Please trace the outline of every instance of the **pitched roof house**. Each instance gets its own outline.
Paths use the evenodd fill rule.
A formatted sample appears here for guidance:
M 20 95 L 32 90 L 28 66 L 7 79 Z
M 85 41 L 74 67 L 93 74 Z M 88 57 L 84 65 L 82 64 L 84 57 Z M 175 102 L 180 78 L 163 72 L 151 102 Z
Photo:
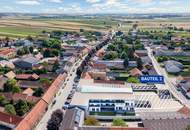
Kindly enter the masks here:
M 32 56 L 29 56 L 19 59 L 13 63 L 18 67 L 24 69 L 32 69 L 33 66 L 38 64 L 40 60 Z
M 13 79 L 17 76 L 16 75 L 13 71 L 10 71 L 3 76 L 7 77 L 9 79 Z
M 131 76 L 136 76 L 137 77 L 142 75 L 142 72 L 137 68 L 135 68 L 131 70 L 130 73 Z

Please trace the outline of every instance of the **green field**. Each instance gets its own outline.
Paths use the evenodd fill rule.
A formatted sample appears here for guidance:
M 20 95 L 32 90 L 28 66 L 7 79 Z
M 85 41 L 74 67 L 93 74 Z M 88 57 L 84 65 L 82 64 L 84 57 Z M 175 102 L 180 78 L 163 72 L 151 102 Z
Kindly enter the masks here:
M 110 20 L 102 19 L 0 19 L 0 36 L 19 37 L 25 37 L 29 35 L 34 36 L 38 36 L 43 30 L 48 31 L 56 30 L 73 31 L 78 31 L 81 29 L 93 31 L 99 31 L 103 32 L 107 31 L 113 27 L 115 27 L 117 24 L 118 23 Z

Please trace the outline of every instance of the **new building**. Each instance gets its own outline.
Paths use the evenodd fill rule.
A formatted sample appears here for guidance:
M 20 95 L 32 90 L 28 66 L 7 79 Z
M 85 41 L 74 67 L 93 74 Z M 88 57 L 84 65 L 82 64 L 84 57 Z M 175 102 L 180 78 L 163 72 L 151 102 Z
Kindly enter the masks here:
M 134 108 L 135 104 L 134 101 L 130 100 L 96 100 L 98 99 L 94 100 L 93 99 L 89 100 L 88 111 L 91 112 L 115 112 L 117 114 L 123 114 L 127 112 L 134 112 Z

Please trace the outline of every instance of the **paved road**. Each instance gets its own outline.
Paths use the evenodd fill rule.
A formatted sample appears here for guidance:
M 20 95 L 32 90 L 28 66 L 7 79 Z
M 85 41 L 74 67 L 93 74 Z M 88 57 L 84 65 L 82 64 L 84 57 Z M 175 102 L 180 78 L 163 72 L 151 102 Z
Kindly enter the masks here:
M 170 80 L 167 73 L 160 65 L 152 54 L 152 49 L 151 51 L 150 47 L 146 47 L 147 51 L 148 51 L 148 55 L 151 59 L 156 71 L 157 71 L 158 74 L 164 76 L 165 78 L 165 85 L 171 92 L 177 100 L 179 100 L 182 104 L 187 106 L 190 107 L 190 100 L 189 100 L 186 98 L 184 96 L 181 92 L 178 92 L 176 88 L 174 83 Z
M 56 102 L 52 107 L 52 104 L 49 105 L 49 109 L 48 110 L 44 115 L 43 117 L 36 127 L 35 130 L 46 130 L 47 123 L 51 116 L 52 112 L 58 109 L 62 109 L 62 107 L 64 104 L 67 98 L 70 93 L 70 92 L 72 89 L 74 81 L 74 79 L 76 76 L 76 71 L 78 67 L 82 61 L 81 59 L 80 61 L 78 61 L 72 66 L 71 70 L 68 74 L 68 76 L 66 80 L 65 81 L 65 82 L 60 90 L 57 94 L 56 98 L 53 100 L 56 100 Z M 72 76 L 69 75 L 73 74 L 72 75 Z M 75 71 L 72 70 L 74 69 Z M 66 86 L 65 84 L 66 82 Z
M 53 100 L 56 100 L 56 103 L 52 106 L 50 103 L 48 111 L 46 112 L 41 120 L 36 127 L 35 130 L 47 130 L 46 125 L 47 127 L 47 123 L 51 116 L 52 112 L 58 109 L 62 109 L 62 107 L 65 103 L 67 98 L 70 93 L 70 92 L 72 89 L 74 83 L 74 79 L 76 76 L 76 71 L 77 69 L 80 65 L 87 55 L 85 55 L 82 60 L 78 61 L 72 66 L 71 70 L 68 74 L 68 75 L 67 79 L 66 79 L 64 84 L 63 85 L 61 90 L 60 88 L 60 90 L 57 94 L 56 98 Z M 65 85 L 64 85 L 65 83 L 67 84 Z M 72 70 L 74 69 L 75 71 Z

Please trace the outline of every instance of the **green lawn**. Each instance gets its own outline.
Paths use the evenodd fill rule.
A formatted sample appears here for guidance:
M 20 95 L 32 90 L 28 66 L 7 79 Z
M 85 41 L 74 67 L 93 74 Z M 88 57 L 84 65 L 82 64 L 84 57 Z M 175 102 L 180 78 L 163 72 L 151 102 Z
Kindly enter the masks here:
M 34 36 L 39 35 L 42 31 L 42 29 L 29 28 L 23 27 L 0 27 L 0 35 L 14 37 L 25 37 L 29 35 Z

